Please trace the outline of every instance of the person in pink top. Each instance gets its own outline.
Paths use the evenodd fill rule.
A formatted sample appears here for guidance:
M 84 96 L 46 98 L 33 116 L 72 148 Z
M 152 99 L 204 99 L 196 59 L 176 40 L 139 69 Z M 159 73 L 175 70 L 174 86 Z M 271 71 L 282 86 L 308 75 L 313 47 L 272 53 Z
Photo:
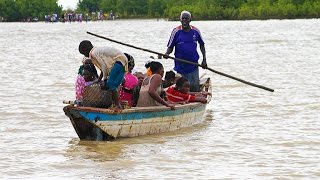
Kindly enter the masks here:
M 138 84 L 138 78 L 132 74 L 132 70 L 134 67 L 135 66 L 134 59 L 132 56 L 126 53 L 124 53 L 126 56 L 128 60 L 128 72 L 125 74 L 124 79 L 122 85 L 120 89 L 120 93 L 119 100 L 122 105 L 128 104 L 127 105 L 130 107 L 134 106 L 133 105 L 133 90 Z
M 83 67 L 82 71 L 81 69 L 76 79 L 75 87 L 76 95 L 76 104 L 81 105 L 82 100 L 86 85 L 87 86 L 89 86 L 94 83 L 95 77 L 96 77 L 94 72 L 92 71 L 93 63 L 92 65 L 88 64 L 85 64 Z
M 75 87 L 76 99 L 77 104 L 78 102 L 80 103 L 82 101 L 83 97 L 84 90 L 86 85 L 85 86 L 86 82 L 84 78 L 81 74 L 78 74 L 77 78 L 76 79 Z

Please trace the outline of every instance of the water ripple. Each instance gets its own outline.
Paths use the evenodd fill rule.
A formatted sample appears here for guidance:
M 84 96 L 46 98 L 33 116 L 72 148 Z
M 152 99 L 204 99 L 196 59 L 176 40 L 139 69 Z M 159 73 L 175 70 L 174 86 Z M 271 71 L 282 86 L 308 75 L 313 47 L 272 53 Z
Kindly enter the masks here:
M 319 101 L 320 93 L 319 34 L 319 19 L 307 20 L 230 21 L 196 21 L 191 23 L 199 28 L 206 43 L 208 65 L 214 69 L 248 81 L 275 89 L 274 93 L 267 92 L 218 75 L 211 72 L 200 69 L 201 73 L 206 73 L 213 80 L 213 98 L 207 108 L 203 123 L 193 127 L 159 135 L 152 135 L 119 140 L 112 142 L 95 142 L 79 141 L 70 121 L 64 114 L 62 101 L 66 99 L 74 99 L 74 83 L 82 57 L 78 52 L 78 43 L 84 39 L 89 39 L 97 46 L 111 45 L 133 55 L 136 61 L 136 70 L 145 72 L 144 64 L 152 54 L 143 52 L 89 36 L 85 31 L 91 31 L 130 44 L 165 53 L 169 32 L 180 23 L 160 20 L 131 20 L 79 23 L 1 23 L 0 47 L 3 51 L 0 63 L 3 71 L 1 75 L 0 98 L 1 125 L 0 130 L 1 137 L 0 176 L 4 179 L 29 179 L 54 177 L 58 179 L 186 179 L 319 179 L 320 139 L 320 105 Z M 173 60 L 162 60 L 166 71 L 173 68 Z

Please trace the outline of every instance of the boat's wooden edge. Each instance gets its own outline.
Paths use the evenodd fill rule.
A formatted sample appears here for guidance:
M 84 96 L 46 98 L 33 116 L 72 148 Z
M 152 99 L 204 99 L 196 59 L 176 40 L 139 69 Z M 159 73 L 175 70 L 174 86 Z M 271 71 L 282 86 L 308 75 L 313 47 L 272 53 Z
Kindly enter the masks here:
M 165 106 L 159 106 L 141 107 L 134 107 L 126 109 L 124 109 L 120 111 L 116 111 L 112 109 L 99 108 L 91 107 L 80 107 L 72 105 L 67 105 L 70 107 L 68 108 L 76 109 L 88 112 L 98 112 L 110 114 L 128 113 L 141 112 L 155 112 L 159 111 L 170 110 L 170 108 Z M 184 104 L 180 105 L 180 104 L 175 106 L 176 109 L 181 109 L 187 107 L 196 107 L 200 105 L 207 105 L 202 103 L 194 102 L 196 103 L 192 103 Z

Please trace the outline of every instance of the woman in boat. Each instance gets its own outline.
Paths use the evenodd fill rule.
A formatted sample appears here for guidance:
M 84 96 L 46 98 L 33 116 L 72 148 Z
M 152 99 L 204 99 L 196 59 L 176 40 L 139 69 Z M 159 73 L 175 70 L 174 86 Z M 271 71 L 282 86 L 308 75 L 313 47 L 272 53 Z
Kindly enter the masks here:
M 85 65 L 87 65 L 90 67 L 86 67 L 91 71 L 89 72 L 92 72 L 94 76 L 94 79 L 98 80 L 99 76 L 98 77 L 97 71 L 91 59 L 86 57 L 84 57 L 82 61 L 83 64 L 79 67 L 78 74 L 81 74 L 81 76 Z
M 158 62 L 152 61 L 149 66 L 152 73 L 151 76 L 145 78 L 142 84 L 142 86 L 140 90 L 139 97 L 137 105 L 137 107 L 157 106 L 162 105 L 169 107 L 172 109 L 175 109 L 174 104 L 168 102 L 161 98 L 160 95 L 163 90 L 162 85 L 162 78 L 164 73 L 164 69 L 162 64 Z
M 133 90 L 138 84 L 138 78 L 134 75 L 132 74 L 132 70 L 134 67 L 135 66 L 134 59 L 132 56 L 126 53 L 124 53 L 126 56 L 128 60 L 128 71 L 125 75 L 124 79 L 121 86 L 119 99 L 121 104 L 124 105 L 126 104 L 127 105 L 130 107 L 134 106 L 133 105 Z
M 202 92 L 190 92 L 190 83 L 186 78 L 182 77 L 177 80 L 175 87 L 172 86 L 168 88 L 166 92 L 168 100 L 172 102 L 178 103 L 182 103 L 196 102 L 207 103 L 207 100 L 205 96 L 209 94 L 208 93 L 204 91 Z
M 85 88 L 85 87 L 90 85 L 94 83 L 97 79 L 96 78 L 96 71 L 93 70 L 92 67 L 94 68 L 94 66 L 90 64 L 84 64 L 83 66 L 79 68 L 78 76 L 77 76 L 75 85 L 76 95 L 76 104 L 81 105 Z

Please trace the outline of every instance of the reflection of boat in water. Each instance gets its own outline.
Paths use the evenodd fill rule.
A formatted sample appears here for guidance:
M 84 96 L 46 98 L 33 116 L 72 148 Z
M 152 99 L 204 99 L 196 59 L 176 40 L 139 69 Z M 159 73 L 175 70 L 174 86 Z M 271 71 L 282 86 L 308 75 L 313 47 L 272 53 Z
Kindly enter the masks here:
M 123 146 L 126 145 L 118 141 L 105 143 L 107 142 L 87 141 L 79 141 L 79 139 L 73 139 L 69 142 L 70 146 L 66 153 L 66 156 L 71 157 L 81 157 L 85 159 L 88 159 L 96 161 L 103 161 L 101 162 L 109 161 L 113 161 L 119 157 L 122 152 Z
M 70 119 L 75 130 L 81 140 L 113 140 L 117 138 L 128 137 L 132 137 L 150 134 L 154 134 L 172 131 L 182 128 L 191 126 L 200 123 L 203 119 L 202 117 L 204 114 L 207 104 L 199 103 L 188 103 L 190 104 L 177 105 L 175 110 L 171 110 L 170 108 L 163 106 L 139 107 L 133 107 L 129 109 L 123 109 L 120 113 L 116 113 L 112 110 L 108 109 L 88 107 L 80 107 L 72 105 L 65 106 L 63 109 L 65 113 Z M 205 90 L 211 89 L 209 81 L 209 77 L 205 87 L 203 86 Z M 212 96 L 208 96 L 209 102 Z

